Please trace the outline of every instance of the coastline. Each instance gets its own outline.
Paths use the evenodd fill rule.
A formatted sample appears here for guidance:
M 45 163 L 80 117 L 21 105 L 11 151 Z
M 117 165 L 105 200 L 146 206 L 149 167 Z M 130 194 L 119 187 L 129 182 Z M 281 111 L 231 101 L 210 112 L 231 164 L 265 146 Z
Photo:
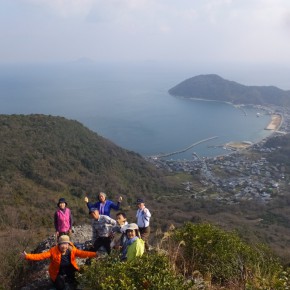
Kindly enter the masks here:
M 282 123 L 282 116 L 283 115 L 275 113 L 277 114 L 273 114 L 272 113 L 270 122 L 265 128 L 265 130 L 269 130 L 273 133 L 279 129 Z M 250 147 L 255 144 L 250 142 L 244 141 L 232 141 L 230 142 L 225 144 L 224 146 L 229 149 L 234 150 L 238 150 L 245 149 Z M 262 141 L 261 139 L 259 142 Z
M 230 105 L 238 109 L 242 110 L 246 117 L 247 113 L 244 111 L 243 107 L 246 106 L 251 106 L 255 108 L 261 108 L 265 110 L 267 110 L 271 115 L 271 119 L 269 123 L 264 129 L 265 130 L 272 131 L 271 135 L 277 131 L 278 131 L 281 126 L 283 122 L 283 117 L 282 115 L 278 113 L 270 113 L 272 110 L 271 107 L 263 106 L 255 104 L 236 104 L 231 102 L 211 99 L 194 98 L 190 98 L 182 97 L 178 96 L 178 97 L 195 101 L 217 102 L 225 103 Z M 263 139 L 258 141 L 258 142 L 253 143 L 248 141 L 232 141 L 225 144 L 223 146 L 228 149 L 234 151 L 246 149 L 264 140 L 264 137 Z M 266 137 L 267 138 L 271 136 Z
M 251 104 L 244 104 L 212 99 L 208 99 L 188 97 L 172 95 L 175 97 L 195 101 L 215 102 L 224 103 L 230 105 L 242 111 L 245 116 L 247 116 L 247 112 L 244 109 L 244 107 L 251 107 L 260 110 L 264 111 L 264 114 L 271 115 L 271 119 L 264 129 L 265 130 L 270 131 L 270 135 L 259 140 L 254 142 L 246 141 L 243 140 L 231 141 L 219 147 L 225 147 L 223 148 L 233 152 L 250 148 L 254 145 L 259 143 L 272 136 L 276 132 L 281 132 L 277 131 L 281 128 L 283 121 L 283 115 L 279 113 L 275 112 L 275 107 L 269 105 Z M 228 153 L 226 154 L 221 154 L 223 155 L 232 154 Z M 258 113 L 257 116 L 258 118 Z
M 279 129 L 282 123 L 282 116 L 279 114 L 272 114 L 271 116 L 271 120 L 270 122 L 265 129 L 266 130 L 271 130 L 275 131 Z

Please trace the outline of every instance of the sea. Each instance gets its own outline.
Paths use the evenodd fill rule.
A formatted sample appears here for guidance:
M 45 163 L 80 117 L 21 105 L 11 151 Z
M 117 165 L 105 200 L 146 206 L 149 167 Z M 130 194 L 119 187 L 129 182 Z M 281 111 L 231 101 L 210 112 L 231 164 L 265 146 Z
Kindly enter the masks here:
M 0 114 L 41 114 L 61 116 L 78 121 L 93 131 L 120 146 L 128 150 L 136 152 L 144 156 L 151 156 L 183 150 L 193 144 L 199 143 L 182 153 L 170 156 L 170 159 L 183 159 L 192 160 L 194 153 L 201 157 L 212 157 L 229 153 L 223 146 L 226 142 L 235 141 L 245 141 L 258 142 L 272 133 L 264 129 L 270 121 L 270 115 L 251 107 L 247 107 L 242 110 L 230 104 L 215 101 L 192 100 L 169 95 L 168 90 L 182 81 L 199 74 L 212 73 L 209 68 L 197 67 L 167 66 L 149 62 L 140 64 L 108 63 L 97 63 L 89 61 L 79 61 L 67 63 L 17 64 L 0 64 Z M 221 77 L 231 80 L 238 75 L 236 70 L 232 78 L 228 69 Z M 199 142 L 211 138 L 209 141 Z

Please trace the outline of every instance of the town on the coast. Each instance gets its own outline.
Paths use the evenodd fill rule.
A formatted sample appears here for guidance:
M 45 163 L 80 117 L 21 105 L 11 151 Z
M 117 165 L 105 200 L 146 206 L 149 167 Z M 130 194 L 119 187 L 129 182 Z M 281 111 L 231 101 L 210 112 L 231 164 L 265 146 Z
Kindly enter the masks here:
M 191 160 L 174 160 L 166 158 L 172 154 L 150 156 L 145 158 L 158 168 L 177 173 L 182 172 L 189 173 L 198 178 L 201 185 L 201 189 L 197 189 L 191 181 L 181 183 L 185 193 L 189 198 L 202 199 L 212 199 L 229 204 L 237 203 L 247 200 L 255 200 L 259 202 L 267 202 L 275 196 L 282 194 L 281 190 L 287 181 L 285 177 L 283 165 L 275 163 L 275 165 L 268 163 L 266 154 L 278 149 L 274 147 L 270 148 L 264 145 L 269 138 L 275 138 L 282 134 L 290 133 L 290 108 L 274 106 L 269 107 L 253 105 L 257 110 L 271 115 L 271 123 L 264 129 L 274 131 L 271 135 L 255 144 L 243 141 L 237 142 L 232 142 L 224 145 L 228 153 L 222 156 L 201 158 L 194 152 Z M 256 157 L 253 161 L 254 152 Z M 258 118 L 260 113 L 256 113 Z

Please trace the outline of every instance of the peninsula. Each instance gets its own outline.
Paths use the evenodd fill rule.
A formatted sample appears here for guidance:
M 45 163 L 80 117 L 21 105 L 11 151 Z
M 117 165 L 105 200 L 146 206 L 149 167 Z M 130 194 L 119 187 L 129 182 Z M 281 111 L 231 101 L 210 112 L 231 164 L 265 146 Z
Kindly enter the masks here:
M 236 82 L 227 80 L 215 74 L 208 74 L 206 75 L 199 75 L 183 81 L 167 91 L 172 95 L 186 98 L 190 98 L 228 102 L 235 104 L 248 104 L 270 106 L 272 105 L 290 107 L 290 90 L 283 90 L 274 86 L 248 86 L 240 84 Z

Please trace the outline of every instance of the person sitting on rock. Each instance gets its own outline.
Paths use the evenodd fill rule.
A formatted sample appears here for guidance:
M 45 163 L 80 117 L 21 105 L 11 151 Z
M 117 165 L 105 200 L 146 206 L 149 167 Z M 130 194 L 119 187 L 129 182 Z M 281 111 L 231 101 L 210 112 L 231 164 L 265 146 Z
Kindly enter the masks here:
M 62 235 L 69 235 L 70 237 L 72 230 L 73 220 L 72 216 L 71 211 L 67 206 L 67 202 L 64 198 L 60 198 L 57 204 L 58 208 L 54 215 L 54 224 L 56 232 L 56 236 L 57 238 Z
M 144 254 L 145 246 L 145 242 L 141 239 L 139 231 L 138 225 L 134 223 L 133 223 L 126 225 L 126 230 L 127 240 L 125 246 L 124 244 L 121 260 L 124 261 L 131 261 L 138 257 L 142 256 Z
M 112 229 L 116 224 L 117 222 L 113 219 L 108 216 L 100 214 L 98 209 L 94 208 L 89 209 L 89 213 L 92 219 L 92 239 L 93 247 L 94 251 L 98 251 L 101 247 L 104 247 L 108 255 L 111 251 L 111 245 Z
M 75 272 L 79 270 L 79 268 L 76 261 L 76 257 L 81 258 L 93 258 L 97 256 L 96 252 L 87 251 L 83 251 L 78 249 L 71 243 L 68 235 L 61 235 L 58 240 L 58 244 L 50 249 L 48 251 L 36 254 L 29 254 L 24 251 L 21 255 L 24 259 L 34 261 L 38 261 L 46 259 L 50 259 L 49 272 L 50 277 L 54 284 L 57 290 L 66 288 L 66 283 L 75 283 Z
M 84 200 L 86 203 L 89 210 L 92 208 L 94 208 L 98 209 L 100 214 L 103 215 L 110 216 L 110 213 L 111 209 L 118 210 L 119 210 L 120 206 L 120 204 L 122 201 L 122 197 L 120 196 L 117 203 L 115 204 L 113 201 L 109 200 L 106 199 L 107 195 L 103 192 L 100 192 L 98 196 L 98 202 L 94 203 L 89 202 L 89 200 L 87 196 L 86 196 Z

